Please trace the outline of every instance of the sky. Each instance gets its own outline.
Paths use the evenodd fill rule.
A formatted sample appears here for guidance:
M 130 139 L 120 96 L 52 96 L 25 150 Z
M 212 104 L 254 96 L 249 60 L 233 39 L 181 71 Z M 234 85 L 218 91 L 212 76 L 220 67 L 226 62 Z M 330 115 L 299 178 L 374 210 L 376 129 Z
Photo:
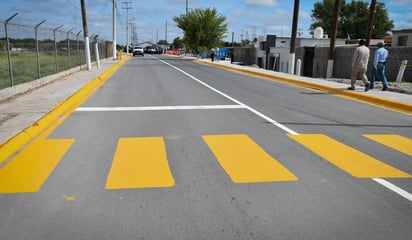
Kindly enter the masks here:
M 134 27 L 138 42 L 155 42 L 165 39 L 167 34 L 167 41 L 172 42 L 177 37 L 183 38 L 183 31 L 179 29 L 173 21 L 173 17 L 185 14 L 187 1 L 188 10 L 199 8 L 217 8 L 218 14 L 226 16 L 228 31 L 225 41 L 232 42 L 232 32 L 236 43 L 244 39 L 250 39 L 267 34 L 271 34 L 290 38 L 293 18 L 294 0 L 150 0 L 117 0 L 116 19 L 116 34 L 117 44 L 126 45 L 126 17 L 129 22 L 129 44 L 132 38 L 132 25 Z M 2 23 L 14 14 L 19 13 L 9 22 L 33 27 L 42 21 L 47 20 L 39 28 L 54 29 L 63 25 L 59 30 L 67 32 L 71 30 L 75 33 L 79 33 L 82 29 L 82 22 L 80 0 L 0 0 L 0 19 Z M 111 41 L 113 37 L 113 0 L 86 0 L 87 21 L 89 36 L 96 34 L 102 39 Z M 411 0 L 377 0 L 386 4 L 390 19 L 394 21 L 395 30 L 412 28 L 412 7 Z M 314 4 L 323 0 L 300 0 L 298 28 L 298 36 L 305 37 L 311 37 L 308 30 L 311 23 L 311 14 Z M 0 30 L 0 39 L 4 34 L 4 23 Z

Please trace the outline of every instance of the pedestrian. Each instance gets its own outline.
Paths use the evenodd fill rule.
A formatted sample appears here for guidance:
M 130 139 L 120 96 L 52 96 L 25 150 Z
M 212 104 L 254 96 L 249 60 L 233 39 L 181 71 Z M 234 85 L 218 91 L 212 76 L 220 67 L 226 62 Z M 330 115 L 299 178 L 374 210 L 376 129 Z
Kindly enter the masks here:
M 388 56 L 388 52 L 389 51 L 384 48 L 384 44 L 383 42 L 379 42 L 378 44 L 378 48 L 375 52 L 373 66 L 371 73 L 370 88 L 373 89 L 374 87 L 374 83 L 376 74 L 377 74 L 383 85 L 382 91 L 386 91 L 388 86 L 387 79 L 385 75 L 385 70 L 386 60 Z
M 369 48 L 365 46 L 365 40 L 361 39 L 359 42 L 359 45 L 354 52 L 351 67 L 352 65 L 351 76 L 351 86 L 347 88 L 349 89 L 347 90 L 355 90 L 355 85 L 358 74 L 362 76 L 362 80 L 365 86 L 365 91 L 367 91 L 370 89 L 370 85 L 367 78 L 366 73 L 369 58 L 370 52 Z
M 216 52 L 214 48 L 211 48 L 210 53 L 211 61 L 214 62 L 214 60 Z

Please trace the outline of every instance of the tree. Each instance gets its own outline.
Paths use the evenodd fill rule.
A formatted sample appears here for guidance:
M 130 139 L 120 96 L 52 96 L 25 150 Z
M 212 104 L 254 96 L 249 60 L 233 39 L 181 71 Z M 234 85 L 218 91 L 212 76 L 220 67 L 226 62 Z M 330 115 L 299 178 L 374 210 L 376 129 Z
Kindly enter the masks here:
M 368 2 L 358 1 L 353 1 L 347 4 L 345 0 L 342 0 L 339 18 L 337 36 L 339 38 L 348 38 L 346 37 L 357 39 L 367 37 L 369 16 L 369 6 Z M 312 23 L 310 28 L 311 32 L 318 26 L 322 27 L 326 33 L 332 33 L 332 23 L 335 0 L 323 0 L 323 2 L 315 3 L 314 8 L 312 11 Z M 372 33 L 372 38 L 382 38 L 386 36 L 388 32 L 394 27 L 393 21 L 389 19 L 387 10 L 384 3 L 377 3 L 375 11 L 374 26 Z
M 376 6 L 376 10 L 375 14 L 373 27 L 372 38 L 382 38 L 386 36 L 388 31 L 392 30 L 395 26 L 392 19 L 391 21 L 389 18 L 388 11 L 386 8 L 385 4 L 381 2 L 378 2 Z
M 179 37 L 178 37 L 174 39 L 173 44 L 173 48 L 176 49 L 183 48 L 184 44 L 182 39 Z
M 184 34 L 183 41 L 188 48 L 192 49 L 199 54 L 200 51 L 208 49 L 212 47 L 220 46 L 225 36 L 227 29 L 226 17 L 218 14 L 216 8 L 212 9 L 208 8 L 206 9 L 196 9 L 192 11 L 187 13 L 187 15 L 182 15 L 178 17 L 174 17 L 173 19 L 179 28 L 183 30 Z
M 157 44 L 160 45 L 168 45 L 167 41 L 165 40 L 159 40 Z
M 318 27 L 322 27 L 326 33 L 327 33 L 331 34 L 333 26 L 334 12 L 335 0 L 323 0 L 323 2 L 319 2 L 315 3 L 314 8 L 312 11 L 311 17 L 312 19 L 312 23 L 309 30 L 310 30 L 313 35 L 313 30 Z M 341 0 L 341 12 L 342 10 L 342 6 L 346 5 L 346 1 L 345 0 Z M 338 32 L 337 34 L 339 38 L 339 25 L 338 27 Z

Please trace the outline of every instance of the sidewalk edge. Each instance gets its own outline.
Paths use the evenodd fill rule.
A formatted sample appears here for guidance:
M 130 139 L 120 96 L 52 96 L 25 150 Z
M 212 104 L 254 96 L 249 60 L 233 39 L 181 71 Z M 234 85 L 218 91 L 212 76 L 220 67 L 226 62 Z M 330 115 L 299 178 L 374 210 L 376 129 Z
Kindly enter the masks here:
M 228 69 L 232 70 L 262 77 L 272 80 L 288 84 L 300 86 L 306 88 L 318 90 L 329 93 L 344 96 L 348 98 L 372 104 L 378 106 L 412 115 L 412 105 L 405 103 L 383 98 L 378 97 L 374 96 L 366 95 L 362 93 L 355 92 L 344 89 L 335 88 L 320 84 L 308 82 L 303 81 L 283 76 L 275 76 L 269 73 L 255 71 L 253 70 L 230 66 L 231 65 L 222 65 L 204 61 L 194 60 L 196 62 L 224 69 Z
M 38 136 L 43 132 L 54 122 L 64 115 L 70 115 L 75 110 L 73 106 L 82 104 L 87 99 L 86 97 L 90 95 L 103 85 L 122 65 L 130 59 L 130 57 L 125 57 L 94 79 L 85 84 L 84 86 L 69 97 L 59 103 L 41 118 L 31 125 L 7 140 L 0 145 L 0 164 L 7 160 L 12 154 Z

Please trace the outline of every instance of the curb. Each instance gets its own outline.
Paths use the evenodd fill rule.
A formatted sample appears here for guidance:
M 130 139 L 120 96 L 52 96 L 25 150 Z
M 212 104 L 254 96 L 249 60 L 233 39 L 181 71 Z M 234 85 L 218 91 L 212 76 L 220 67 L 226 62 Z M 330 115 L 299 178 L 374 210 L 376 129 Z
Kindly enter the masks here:
M 228 65 L 214 64 L 214 63 L 197 60 L 193 60 L 196 62 L 224 69 L 229 69 L 235 71 L 257 76 L 265 78 L 270 80 L 284 83 L 292 85 L 296 85 L 302 87 L 321 91 L 342 96 L 359 101 L 364 102 L 385 108 L 401 112 L 412 115 L 412 105 L 387 99 L 374 96 L 366 95 L 361 93 L 349 91 L 345 89 L 339 89 L 320 84 L 308 82 L 303 81 L 283 76 L 275 76 L 271 74 L 252 70 L 235 67 Z
M 45 115 L 33 124 L 0 145 L 0 164 L 7 160 L 9 157 L 19 149 L 47 130 L 53 123 L 59 120 L 67 118 L 75 109 L 85 101 L 107 81 L 120 67 L 130 59 L 130 56 L 123 58 L 96 78 L 89 82 L 71 96 L 59 103 Z

